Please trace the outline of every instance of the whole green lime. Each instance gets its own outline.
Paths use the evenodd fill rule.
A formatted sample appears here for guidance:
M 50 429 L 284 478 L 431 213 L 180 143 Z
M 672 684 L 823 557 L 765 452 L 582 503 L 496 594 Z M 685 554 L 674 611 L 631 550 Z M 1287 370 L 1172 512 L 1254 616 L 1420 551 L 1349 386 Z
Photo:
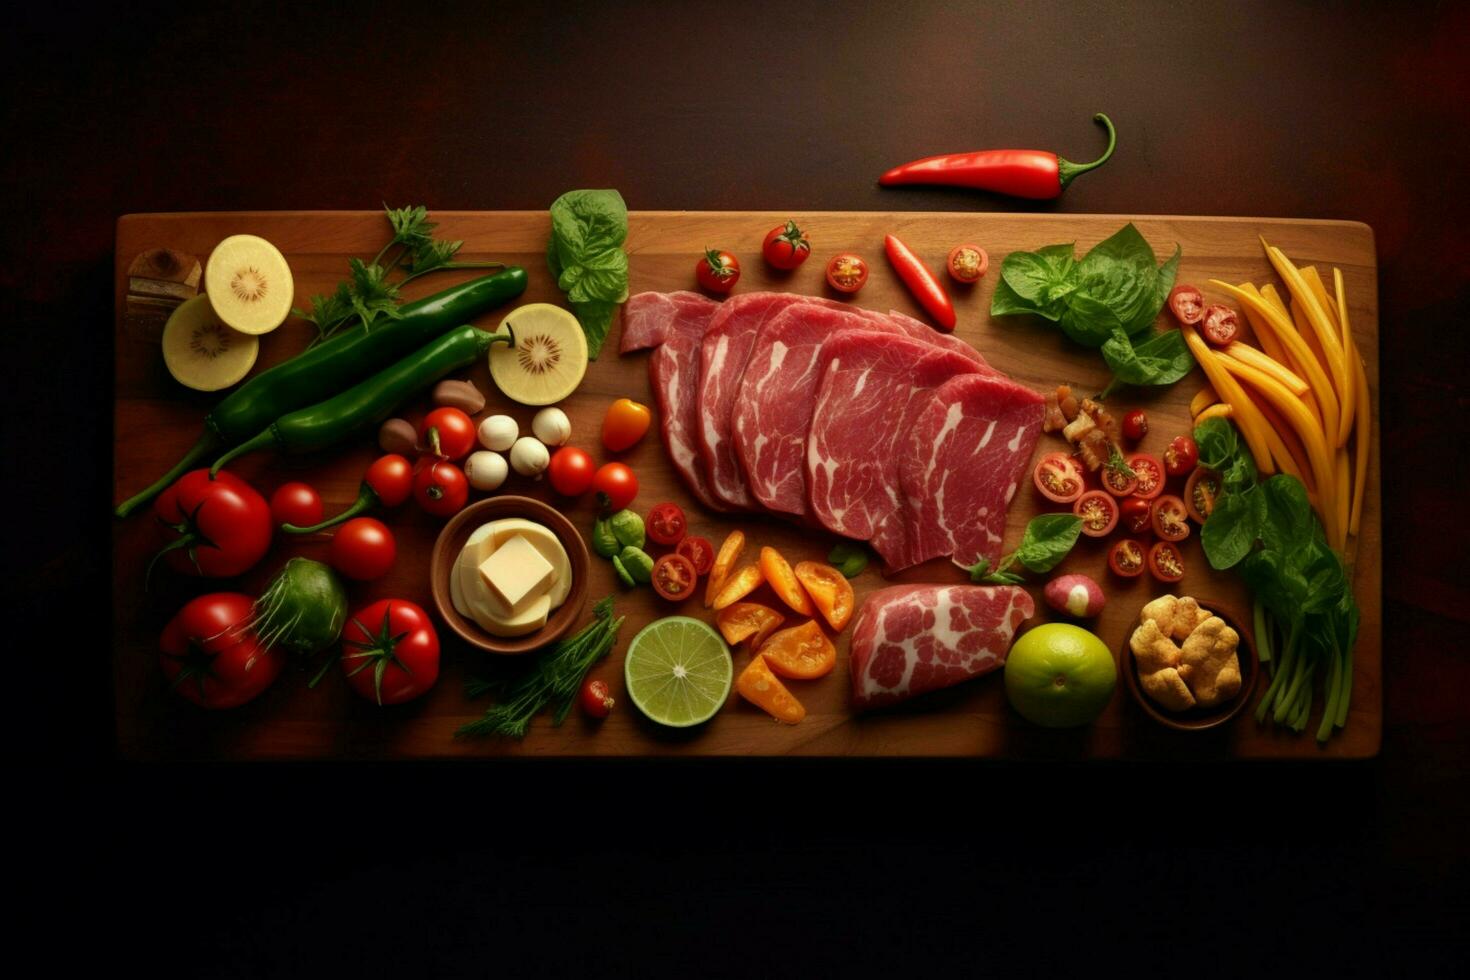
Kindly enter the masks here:
M 1110 699 L 1116 686 L 1117 670 L 1111 651 L 1096 635 L 1073 624 L 1048 623 L 1033 628 L 1019 638 L 1010 650 L 1004 669 L 1005 686 L 1011 705 L 1027 720 L 1046 727 L 1072 727 L 1091 723 L 1099 716 Z

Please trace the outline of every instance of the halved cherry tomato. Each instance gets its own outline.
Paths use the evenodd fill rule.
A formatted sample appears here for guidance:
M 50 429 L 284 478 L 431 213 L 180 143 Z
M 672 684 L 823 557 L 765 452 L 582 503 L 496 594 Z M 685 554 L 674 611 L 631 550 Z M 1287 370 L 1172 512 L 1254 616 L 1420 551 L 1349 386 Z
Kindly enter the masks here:
M 972 244 L 961 244 L 952 249 L 948 256 L 947 267 L 950 276 L 958 282 L 964 284 L 972 284 L 980 280 L 988 269 L 988 255 L 983 248 Z
M 1081 531 L 1085 535 L 1092 537 L 1103 537 L 1110 533 L 1117 525 L 1120 511 L 1118 502 L 1108 493 L 1098 490 L 1092 490 L 1082 495 L 1074 504 L 1074 513 L 1083 519 Z
M 716 624 L 728 644 L 733 646 L 746 639 L 750 639 L 749 650 L 757 650 L 764 641 L 785 619 L 783 614 L 763 604 L 746 602 L 736 602 L 717 613 Z
M 737 679 L 736 688 L 742 697 L 764 710 L 777 720 L 787 724 L 798 724 L 805 716 L 805 709 L 774 674 L 764 658 L 755 655 Z
M 1154 532 L 1158 537 L 1166 541 L 1178 541 L 1187 538 L 1190 532 L 1187 510 L 1183 501 L 1170 493 L 1159 497 L 1151 503 L 1151 521 Z
M 650 511 L 646 523 L 648 538 L 657 544 L 668 547 L 677 545 L 684 538 L 687 528 L 687 520 L 681 508 L 675 503 L 665 502 L 657 505 Z
M 1204 310 L 1202 318 L 1201 331 L 1208 342 L 1217 347 L 1224 347 L 1235 341 L 1240 333 L 1239 318 L 1234 310 L 1219 304 L 1213 304 Z
M 1197 467 L 1187 481 L 1184 489 L 1183 498 L 1187 512 L 1194 521 L 1203 525 L 1213 511 L 1216 501 L 1221 493 L 1221 482 L 1218 474 L 1206 468 Z
M 596 491 L 599 504 L 605 512 L 611 514 L 628 507 L 636 496 L 638 491 L 638 481 L 631 468 L 622 463 L 613 462 L 605 464 L 597 470 L 593 477 L 592 488 Z
M 761 568 L 755 564 L 749 564 L 744 566 L 727 579 L 714 597 L 713 606 L 714 610 L 721 610 L 747 596 L 763 583 L 764 577 Z
M 789 563 L 776 549 L 764 545 L 760 550 L 759 563 L 761 573 L 780 599 L 800 615 L 810 616 L 815 614 L 815 609 Z
M 475 424 L 463 410 L 453 407 L 441 407 L 430 412 L 424 419 L 419 428 L 419 444 L 452 461 L 465 457 L 477 445 L 477 430 Z
M 697 585 L 697 577 L 693 564 L 685 557 L 676 553 L 663 555 L 653 566 L 651 583 L 658 596 L 671 601 L 683 601 L 693 594 Z
M 1182 476 L 1192 471 L 1198 462 L 1198 448 L 1191 436 L 1181 435 L 1174 438 L 1165 450 L 1163 459 L 1166 472 L 1169 476 Z
M 686 535 L 678 544 L 676 549 L 677 553 L 689 559 L 694 566 L 697 575 L 703 575 L 709 572 L 713 564 L 714 558 L 714 548 L 707 538 L 699 536 Z
M 646 434 L 651 422 L 651 412 L 647 406 L 627 398 L 622 398 L 613 402 L 607 410 L 602 427 L 602 440 L 606 448 L 613 452 L 621 452 L 632 447 Z
M 767 234 L 763 243 L 762 252 L 764 259 L 773 267 L 780 270 L 791 270 L 797 268 L 808 258 L 811 249 L 810 244 L 803 232 L 792 220 L 788 220 L 784 225 L 775 227 Z
M 1134 442 L 1141 441 L 1148 432 L 1148 420 L 1145 411 L 1141 409 L 1134 409 L 1125 414 L 1122 423 L 1122 432 L 1125 437 Z
M 1153 454 L 1136 453 L 1127 457 L 1127 464 L 1134 472 L 1137 482 L 1137 487 L 1133 492 L 1135 496 L 1151 501 L 1161 493 L 1165 484 L 1166 475 L 1162 462 Z
M 1127 578 L 1134 578 L 1143 574 L 1146 564 L 1146 557 L 1143 545 L 1138 541 L 1131 539 L 1124 539 L 1115 543 L 1110 550 L 1108 560 L 1109 568 L 1114 574 Z
M 809 620 L 803 624 L 776 632 L 759 647 L 758 655 L 767 661 L 773 672 L 785 678 L 804 680 L 817 679 L 831 672 L 836 663 L 836 648 L 815 620 Z
M 1194 286 L 1187 284 L 1177 284 L 1170 292 L 1167 303 L 1171 312 L 1181 324 L 1197 324 L 1204 316 L 1204 305 L 1202 293 Z
M 740 276 L 740 267 L 738 259 L 730 252 L 706 249 L 701 259 L 697 262 L 695 271 L 698 284 L 704 289 L 717 293 L 727 293 L 734 287 Z
M 827 282 L 835 291 L 848 294 L 857 293 L 868 280 L 869 270 L 865 261 L 858 255 L 851 253 L 840 253 L 829 260 L 825 274 Z
M 1138 483 L 1137 476 L 1126 473 L 1122 468 L 1113 466 L 1111 461 L 1103 466 L 1099 476 L 1104 489 L 1116 497 L 1120 498 L 1129 496 L 1136 490 Z
M 1121 514 L 1120 520 L 1124 527 L 1131 533 L 1141 533 L 1147 531 L 1151 525 L 1151 506 L 1149 501 L 1136 497 L 1130 497 L 1120 501 Z
M 1037 464 L 1033 474 L 1033 480 L 1039 492 L 1054 503 L 1071 503 L 1081 496 L 1085 488 L 1082 469 L 1075 459 L 1063 452 L 1052 452 L 1043 457 Z
M 812 561 L 802 561 L 795 566 L 795 574 L 813 603 L 831 628 L 839 632 L 848 624 L 854 610 L 855 598 L 851 583 L 837 568 L 824 563 Z
M 1176 545 L 1167 541 L 1158 541 L 1149 549 L 1147 561 L 1149 572 L 1159 582 L 1177 582 L 1184 576 L 1184 565 L 1182 556 Z
M 728 535 L 717 553 L 707 581 L 704 603 L 707 608 L 711 606 L 725 584 L 732 568 L 744 550 L 745 538 L 743 532 L 736 530 Z

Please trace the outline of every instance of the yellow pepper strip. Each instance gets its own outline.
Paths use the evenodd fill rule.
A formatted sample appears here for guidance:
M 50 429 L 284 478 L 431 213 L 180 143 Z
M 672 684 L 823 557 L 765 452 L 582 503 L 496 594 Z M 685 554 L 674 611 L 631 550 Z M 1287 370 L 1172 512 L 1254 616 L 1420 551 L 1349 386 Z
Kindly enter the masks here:
M 1286 367 L 1250 345 L 1237 341 L 1226 346 L 1222 351 L 1224 355 L 1254 366 L 1272 375 L 1297 396 L 1305 394 L 1309 389 L 1307 382 Z
M 1219 396 L 1212 385 L 1206 384 L 1191 400 L 1189 408 L 1191 417 L 1197 417 L 1208 407 L 1219 402 Z
M 1354 474 L 1349 529 L 1351 535 L 1356 536 L 1359 530 L 1371 442 L 1371 413 L 1365 365 L 1357 350 L 1346 314 L 1347 308 L 1341 271 L 1334 268 L 1334 281 L 1339 308 L 1343 313 L 1344 338 L 1355 375 L 1355 394 L 1357 409 L 1355 417 L 1354 460 Z
M 1280 312 L 1283 317 L 1287 316 L 1288 310 L 1279 293 L 1275 288 L 1274 284 L 1268 283 L 1259 288 L 1259 294 Z
M 1303 306 L 1294 297 L 1289 304 L 1292 323 L 1319 366 L 1321 366 L 1330 383 L 1333 379 L 1327 374 L 1329 370 L 1327 356 L 1320 343 L 1308 320 Z M 1334 419 L 1333 430 L 1335 434 L 1336 419 Z M 1334 394 L 1336 389 L 1334 385 Z
M 1283 365 L 1288 363 L 1286 352 L 1271 327 L 1257 311 L 1247 305 L 1243 311 L 1259 344 L 1266 354 Z M 1244 291 L 1259 295 L 1254 284 L 1244 283 L 1237 287 Z
M 1350 508 L 1351 474 L 1347 448 L 1339 448 L 1336 452 L 1336 486 L 1340 488 L 1337 497 L 1337 540 L 1334 546 L 1341 552 L 1345 552 L 1350 524 Z
M 1227 359 L 1220 358 L 1207 346 L 1191 325 L 1182 324 L 1180 330 L 1196 360 L 1211 383 L 1233 410 L 1232 416 L 1240 429 L 1254 458 L 1257 468 L 1263 475 L 1276 472 L 1264 433 L 1266 424 L 1240 386 L 1221 364 Z
M 1233 410 L 1230 405 L 1222 402 L 1218 402 L 1208 406 L 1199 413 L 1193 416 L 1193 425 L 1197 426 L 1210 418 L 1230 418 L 1233 414 Z
M 1325 313 L 1309 286 L 1295 267 L 1280 249 L 1268 245 L 1262 240 L 1273 265 L 1285 281 L 1296 302 L 1300 303 L 1325 355 L 1336 392 L 1341 396 L 1351 381 L 1344 356 Z M 1352 400 L 1339 397 L 1338 415 L 1333 444 L 1337 449 L 1345 445 L 1352 426 Z M 1330 437 L 1334 436 L 1334 428 L 1324 417 L 1324 429 Z
M 1340 270 L 1334 268 L 1334 289 L 1338 297 L 1339 323 L 1345 371 L 1345 388 L 1339 393 L 1344 407 L 1343 411 L 1350 420 L 1354 419 L 1358 400 L 1356 396 L 1357 389 L 1354 362 L 1360 360 L 1355 343 L 1352 337 L 1343 279 Z M 1339 448 L 1345 447 L 1346 441 L 1345 436 L 1339 443 Z
M 1274 432 L 1293 464 L 1289 467 L 1283 463 L 1281 468 L 1302 481 L 1310 493 L 1316 495 L 1316 481 L 1310 466 L 1309 458 L 1294 429 L 1286 423 L 1266 399 L 1247 384 L 1243 386 L 1247 395 L 1254 398 L 1256 406 L 1267 423 L 1270 431 Z M 1273 442 L 1272 448 L 1273 456 L 1278 452 Z
M 1327 293 L 1325 285 L 1318 272 L 1314 266 L 1306 266 L 1299 270 L 1303 278 L 1326 314 L 1328 322 L 1334 329 L 1334 335 L 1341 350 L 1343 343 L 1337 305 Z

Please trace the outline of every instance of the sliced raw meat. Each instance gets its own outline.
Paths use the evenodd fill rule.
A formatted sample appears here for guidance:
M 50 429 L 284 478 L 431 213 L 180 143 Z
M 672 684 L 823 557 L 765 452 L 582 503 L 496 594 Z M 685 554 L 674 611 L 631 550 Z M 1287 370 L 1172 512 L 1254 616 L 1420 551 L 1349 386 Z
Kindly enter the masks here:
M 714 510 L 727 509 L 712 493 L 697 450 L 699 355 L 702 339 L 719 305 L 700 294 L 682 291 L 670 293 L 646 292 L 631 296 L 624 307 L 620 351 L 624 353 L 648 347 L 656 347 L 649 361 L 650 376 L 660 415 L 660 429 L 665 448 L 675 467 L 695 497 Z
M 976 373 L 975 361 L 902 336 L 865 330 L 848 330 L 835 335 L 824 344 L 820 353 L 821 375 L 806 442 L 806 481 L 810 515 L 834 533 L 866 542 L 890 516 L 900 510 L 899 457 L 914 421 L 938 387 L 958 375 Z
M 902 585 L 871 592 L 857 614 L 852 635 L 850 665 L 854 708 L 863 709 L 894 703 L 929 691 L 950 686 L 1003 666 L 1016 629 L 1035 613 L 1034 601 L 1024 589 L 1015 586 L 929 585 Z
M 975 348 L 951 334 L 938 331 L 926 323 L 898 311 L 890 310 L 888 316 L 904 333 L 913 338 L 962 355 L 976 361 L 984 371 L 998 374 Z
M 937 388 L 915 418 L 898 454 L 899 482 L 903 506 L 879 527 L 870 540 L 890 573 L 942 556 L 951 556 L 957 564 L 967 567 L 983 557 L 998 558 L 1006 526 L 1006 510 L 1028 466 L 1044 412 L 1044 399 L 1040 395 L 1002 376 L 970 374 L 956 377 Z

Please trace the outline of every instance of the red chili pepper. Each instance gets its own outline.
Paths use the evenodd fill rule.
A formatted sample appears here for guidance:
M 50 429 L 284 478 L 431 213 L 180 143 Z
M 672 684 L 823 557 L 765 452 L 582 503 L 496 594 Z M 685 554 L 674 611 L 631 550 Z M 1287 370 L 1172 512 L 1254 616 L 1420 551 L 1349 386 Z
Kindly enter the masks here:
M 1080 174 L 1098 167 L 1107 161 L 1114 151 L 1116 134 L 1113 125 L 1106 115 L 1099 113 L 1092 117 L 1107 129 L 1108 143 L 1105 153 L 1096 161 L 1085 164 L 1072 163 L 1050 152 L 1035 150 L 989 150 L 932 156 L 907 163 L 887 171 L 879 180 L 880 185 L 927 184 L 970 187 L 1023 198 L 1050 199 L 1058 197 L 1071 181 Z
M 956 323 L 956 315 L 950 298 L 941 282 L 922 260 L 901 241 L 891 234 L 885 237 L 885 250 L 905 285 L 934 320 L 947 332 L 953 330 Z

